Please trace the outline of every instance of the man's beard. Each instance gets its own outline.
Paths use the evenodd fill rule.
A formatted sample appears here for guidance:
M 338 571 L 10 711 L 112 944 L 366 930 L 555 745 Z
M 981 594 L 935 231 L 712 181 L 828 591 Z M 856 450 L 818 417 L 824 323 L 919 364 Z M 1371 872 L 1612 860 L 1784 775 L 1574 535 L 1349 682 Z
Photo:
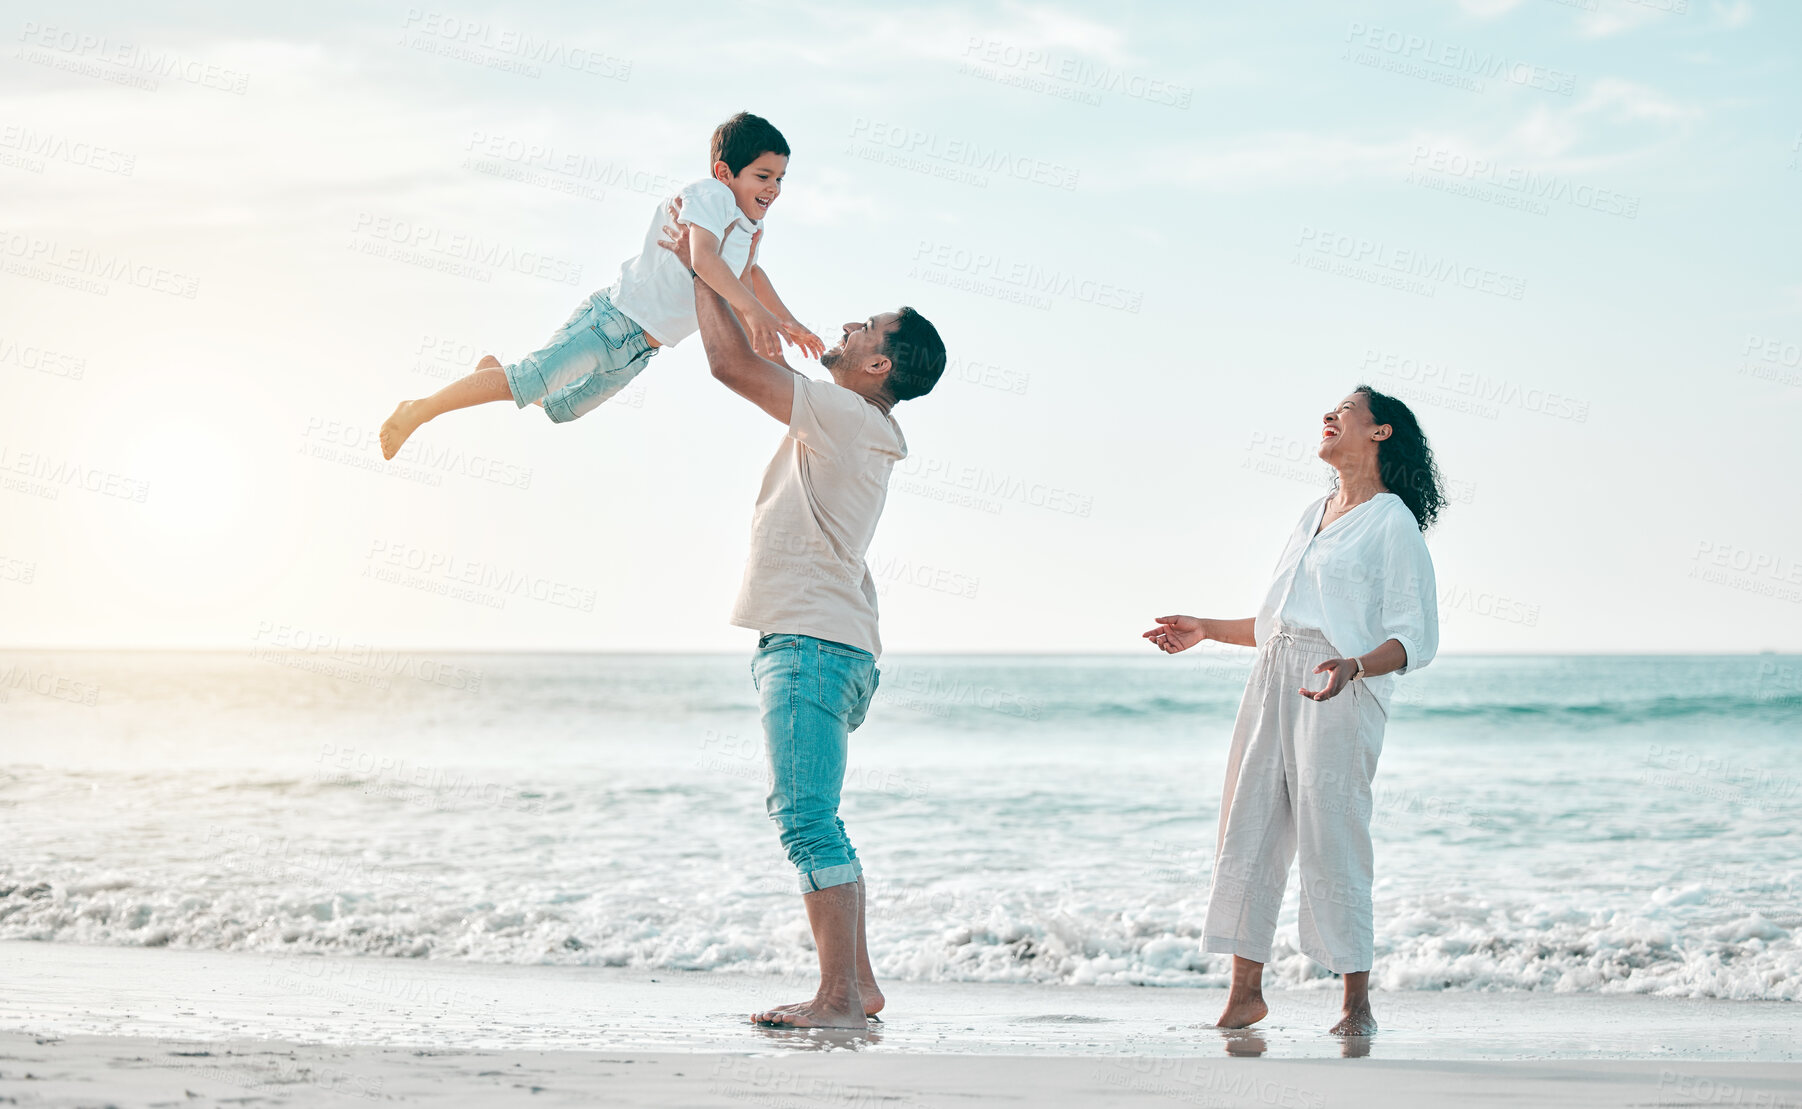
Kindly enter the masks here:
M 829 370 L 833 368 L 839 363 L 843 356 L 843 351 L 838 351 L 828 350 L 820 356 L 819 361 L 821 366 Z

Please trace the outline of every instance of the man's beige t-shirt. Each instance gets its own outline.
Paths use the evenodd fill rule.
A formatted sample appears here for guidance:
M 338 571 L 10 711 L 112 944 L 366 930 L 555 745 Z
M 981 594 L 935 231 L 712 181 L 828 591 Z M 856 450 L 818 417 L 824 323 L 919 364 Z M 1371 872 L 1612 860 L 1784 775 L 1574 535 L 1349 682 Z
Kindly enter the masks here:
M 852 390 L 797 374 L 788 433 L 766 469 L 754 515 L 751 551 L 731 623 L 762 632 L 800 634 L 851 645 L 880 656 L 876 589 L 865 558 L 884 505 L 891 470 L 907 453 L 905 439 L 893 418 Z

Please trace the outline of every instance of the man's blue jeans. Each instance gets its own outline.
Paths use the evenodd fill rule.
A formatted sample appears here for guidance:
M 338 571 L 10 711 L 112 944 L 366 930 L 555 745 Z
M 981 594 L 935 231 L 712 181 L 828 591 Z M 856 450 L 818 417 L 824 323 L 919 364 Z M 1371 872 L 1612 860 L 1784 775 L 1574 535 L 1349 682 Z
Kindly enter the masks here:
M 753 682 L 758 691 L 771 773 L 771 786 L 765 809 L 779 827 L 781 843 L 800 874 L 800 889 L 805 893 L 857 881 L 863 871 L 837 813 L 847 766 L 849 733 L 862 723 L 880 679 L 873 654 L 858 648 L 805 635 L 780 633 L 763 635 L 752 662 Z

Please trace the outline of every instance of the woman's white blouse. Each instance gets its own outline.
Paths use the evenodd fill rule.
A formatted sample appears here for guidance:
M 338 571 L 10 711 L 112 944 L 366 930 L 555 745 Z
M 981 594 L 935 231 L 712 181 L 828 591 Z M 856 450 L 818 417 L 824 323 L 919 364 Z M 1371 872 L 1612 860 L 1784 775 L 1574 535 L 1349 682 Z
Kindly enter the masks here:
M 1439 639 L 1435 574 L 1426 543 L 1410 510 L 1396 494 L 1385 492 L 1359 505 L 1315 534 L 1330 499 L 1324 496 L 1306 509 L 1278 562 L 1274 577 L 1255 622 L 1254 635 L 1259 647 L 1282 625 L 1320 630 L 1342 658 L 1365 654 L 1389 639 L 1396 639 L 1406 651 L 1406 663 L 1394 676 L 1427 666 L 1436 653 Z M 1383 675 L 1364 679 L 1386 709 L 1394 675 Z

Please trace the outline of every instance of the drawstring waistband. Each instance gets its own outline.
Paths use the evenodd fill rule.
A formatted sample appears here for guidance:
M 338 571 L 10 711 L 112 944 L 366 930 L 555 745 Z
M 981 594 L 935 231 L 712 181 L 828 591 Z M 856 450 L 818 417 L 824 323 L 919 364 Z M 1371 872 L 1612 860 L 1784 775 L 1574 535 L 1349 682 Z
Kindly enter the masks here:
M 1262 646 L 1282 645 L 1292 646 L 1298 643 L 1311 641 L 1329 649 L 1331 645 L 1323 633 L 1317 629 L 1289 626 L 1279 626 L 1266 640 Z
M 1278 651 L 1300 647 L 1314 647 L 1329 653 L 1334 649 L 1321 631 L 1315 629 L 1284 626 L 1272 632 L 1260 646 L 1258 661 L 1259 677 L 1265 677 Z

